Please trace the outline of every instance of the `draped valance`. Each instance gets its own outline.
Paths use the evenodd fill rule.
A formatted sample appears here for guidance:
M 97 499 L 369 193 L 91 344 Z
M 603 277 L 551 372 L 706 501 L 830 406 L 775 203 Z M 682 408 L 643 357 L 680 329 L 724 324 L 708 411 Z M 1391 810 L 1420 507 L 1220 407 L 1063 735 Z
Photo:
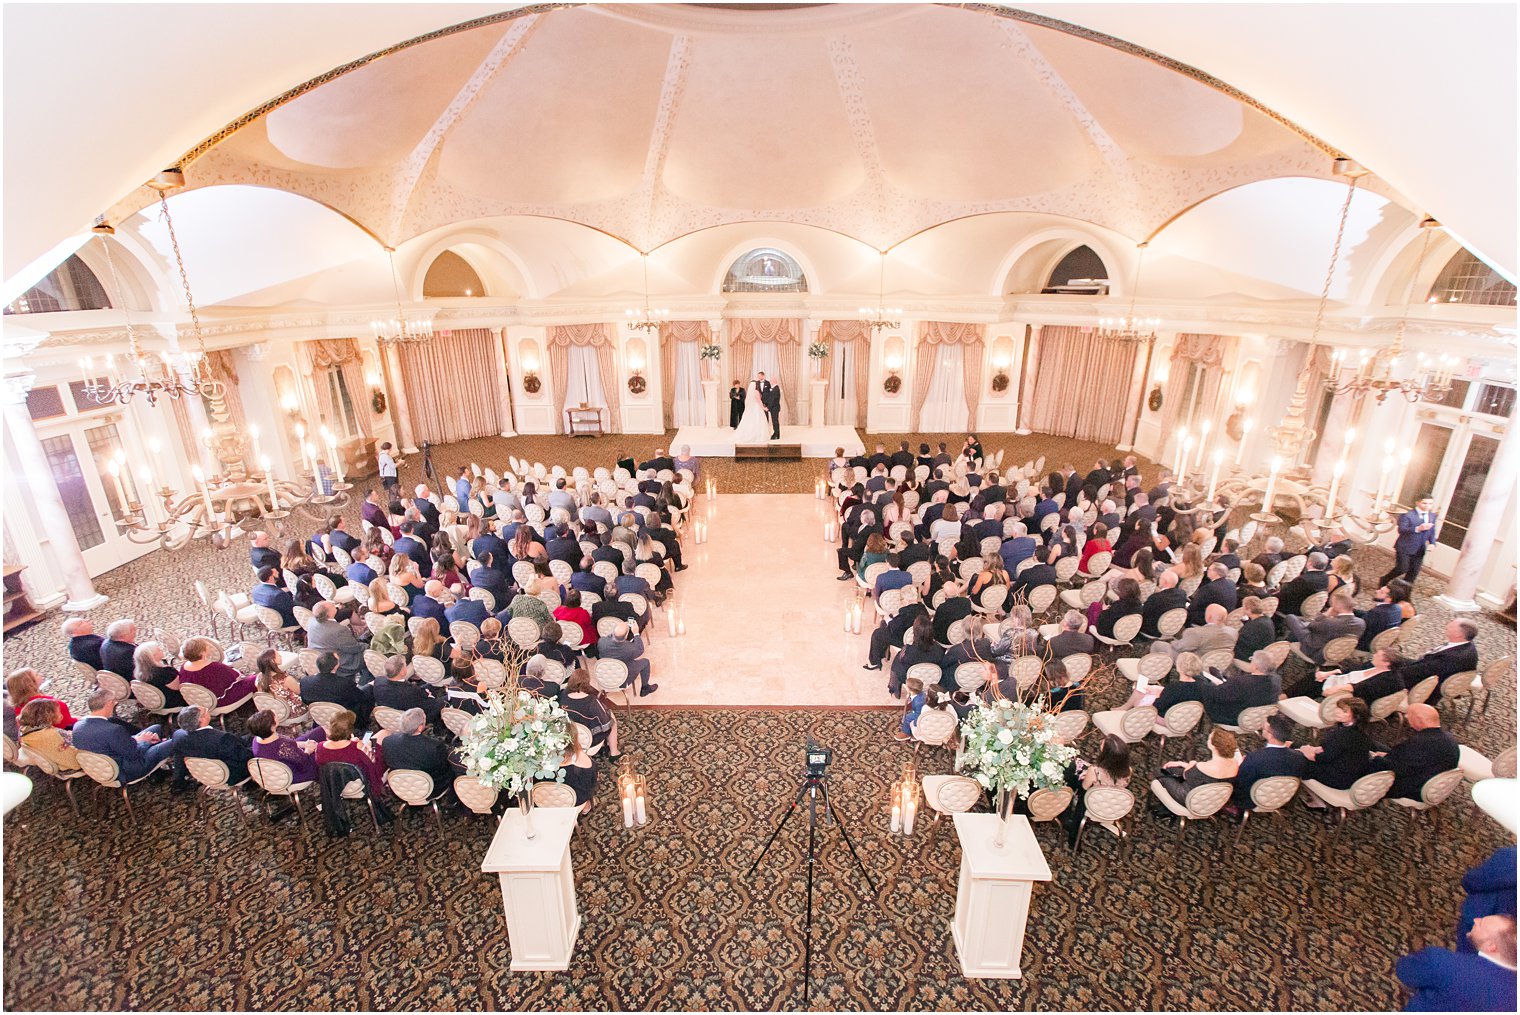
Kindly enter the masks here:
M 870 328 L 866 322 L 858 320 L 825 320 L 820 323 L 819 340 L 824 343 L 833 342 L 848 342 L 859 338 L 870 339 Z
M 919 332 L 919 341 L 930 345 L 949 344 L 970 344 L 982 342 L 984 338 L 984 325 L 974 323 L 926 321 L 920 323 Z
M 797 345 L 802 341 L 797 319 L 792 318 L 781 319 L 736 319 L 731 322 L 731 342 L 738 344 L 748 344 L 758 342 L 773 342 L 783 345 Z
M 552 348 L 559 347 L 612 345 L 609 325 L 601 323 L 555 325 L 548 327 L 548 345 Z
M 1230 340 L 1223 336 L 1212 334 L 1179 333 L 1172 352 L 1172 358 L 1197 362 L 1209 367 L 1221 367 L 1225 361 Z
M 223 400 L 228 410 L 231 422 L 240 429 L 246 427 L 246 418 L 240 392 L 240 385 L 232 353 L 228 350 L 217 350 L 206 353 L 203 369 L 210 378 L 221 383 L 224 389 Z
M 326 369 L 331 367 L 344 365 L 350 362 L 359 362 L 362 358 L 356 338 L 341 338 L 339 339 L 322 339 L 309 341 L 302 344 L 308 353 L 313 367 L 317 369 Z
M 710 329 L 709 324 L 705 319 L 695 321 L 670 321 L 661 325 L 661 331 L 662 337 L 678 341 L 694 341 L 708 343 L 710 336 Z

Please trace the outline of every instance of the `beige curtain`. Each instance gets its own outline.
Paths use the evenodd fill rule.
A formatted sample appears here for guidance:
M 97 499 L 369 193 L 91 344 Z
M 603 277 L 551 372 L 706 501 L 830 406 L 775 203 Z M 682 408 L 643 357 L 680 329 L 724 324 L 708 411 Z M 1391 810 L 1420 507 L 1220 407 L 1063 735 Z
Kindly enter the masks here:
M 302 344 L 310 369 L 311 382 L 316 396 L 319 414 L 335 430 L 342 429 L 336 425 L 341 415 L 333 404 L 327 375 L 329 370 L 336 368 L 340 370 L 353 405 L 354 415 L 361 436 L 369 436 L 373 434 L 367 386 L 364 381 L 362 357 L 356 338 L 310 340 Z
M 797 420 L 797 408 L 801 331 L 798 320 L 790 318 L 777 319 L 734 319 L 730 325 L 730 345 L 738 378 L 743 383 L 748 383 L 753 359 L 753 342 L 776 342 L 780 365 L 784 419 Z
M 228 411 L 231 422 L 240 430 L 246 429 L 247 420 L 240 392 L 240 384 L 231 352 L 227 350 L 218 350 L 207 353 L 203 368 L 212 380 L 220 382 L 223 387 L 223 401 Z
M 548 327 L 548 340 L 550 363 L 557 389 L 554 401 L 559 410 L 558 427 L 564 427 L 564 412 L 568 390 L 566 374 L 568 365 L 568 349 L 572 346 L 592 346 L 597 348 L 598 370 L 604 397 L 608 404 L 606 408 L 610 432 L 621 432 L 620 415 L 618 408 L 620 389 L 617 383 L 614 349 L 609 326 L 600 322 L 591 324 L 557 325 Z
M 1199 418 L 1214 419 L 1226 360 L 1233 348 L 1236 338 L 1210 334 L 1180 333 L 1173 346 L 1168 375 L 1167 395 L 1162 412 L 1161 433 L 1165 442 L 1175 432 L 1178 416 L 1183 407 L 1183 395 L 1188 368 L 1192 364 L 1198 364 L 1206 368 L 1202 374 L 1204 386 L 1197 401 Z
M 968 410 L 968 425 L 974 429 L 980 394 L 984 345 L 984 325 L 974 323 L 926 321 L 920 323 L 918 349 L 913 388 L 913 426 L 916 431 L 919 427 L 923 403 L 929 389 L 937 346 L 947 344 L 959 344 L 968 347 L 963 350 L 964 392 Z
M 837 360 L 847 349 L 853 357 L 855 380 L 853 401 L 847 404 L 835 397 L 836 393 L 831 391 L 826 394 L 826 405 L 838 405 L 838 422 L 847 422 L 852 425 L 863 425 L 868 398 L 869 371 L 871 351 L 871 330 L 864 322 L 857 320 L 826 321 L 820 323 L 819 341 L 832 346 L 831 356 Z M 827 375 L 832 385 L 835 372 L 831 369 Z
M 1039 432 L 1116 445 L 1121 439 L 1128 408 L 1127 394 L 1140 344 L 1122 339 L 1102 338 L 1092 329 L 1046 326 L 1039 329 L 1039 355 L 1027 426 Z
M 440 444 L 499 433 L 499 380 L 491 344 L 496 338 L 489 329 L 463 329 L 438 333 L 427 343 L 399 345 L 400 369 L 415 438 Z
M 660 331 L 662 383 L 662 399 L 665 425 L 671 428 L 675 426 L 673 418 L 673 407 L 676 385 L 676 366 L 677 342 L 695 342 L 707 344 L 710 332 L 708 322 L 703 321 L 673 321 L 662 325 Z

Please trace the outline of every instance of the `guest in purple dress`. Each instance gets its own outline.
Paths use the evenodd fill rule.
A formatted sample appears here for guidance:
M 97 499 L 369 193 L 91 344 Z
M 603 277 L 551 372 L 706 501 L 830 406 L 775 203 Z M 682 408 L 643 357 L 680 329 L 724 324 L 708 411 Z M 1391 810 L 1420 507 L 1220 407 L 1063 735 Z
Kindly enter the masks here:
M 205 687 L 216 695 L 218 706 L 223 706 L 244 700 L 255 690 L 255 676 L 244 675 L 217 658 L 218 648 L 209 638 L 195 637 L 187 640 L 181 648 L 185 662 L 179 672 L 180 680 Z
M 251 747 L 254 758 L 281 762 L 290 767 L 295 784 L 315 781 L 317 774 L 317 762 L 315 756 L 315 746 L 326 734 L 319 725 L 298 740 L 279 734 L 273 711 L 260 709 L 247 721 L 247 729 L 253 736 Z

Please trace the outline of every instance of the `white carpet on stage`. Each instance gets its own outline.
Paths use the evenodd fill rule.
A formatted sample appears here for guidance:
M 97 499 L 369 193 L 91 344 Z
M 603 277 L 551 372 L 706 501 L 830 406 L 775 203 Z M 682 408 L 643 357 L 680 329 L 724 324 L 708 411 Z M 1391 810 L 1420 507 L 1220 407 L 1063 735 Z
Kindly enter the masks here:
M 834 455 L 836 448 L 843 448 L 846 455 L 851 456 L 864 453 L 864 446 L 855 429 L 846 425 L 828 426 L 782 426 L 780 440 L 771 443 L 801 445 L 801 456 L 811 458 L 828 458 Z M 733 456 L 735 449 L 732 429 L 688 426 L 680 428 L 670 444 L 670 450 L 675 453 L 684 446 L 689 446 L 692 454 L 699 456 Z

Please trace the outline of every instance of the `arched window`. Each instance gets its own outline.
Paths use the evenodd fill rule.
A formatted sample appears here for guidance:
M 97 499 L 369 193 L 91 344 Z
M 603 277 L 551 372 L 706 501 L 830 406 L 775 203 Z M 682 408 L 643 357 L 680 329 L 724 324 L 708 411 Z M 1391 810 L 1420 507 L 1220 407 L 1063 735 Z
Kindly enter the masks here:
M 487 295 L 485 288 L 476 272 L 464 258 L 450 250 L 446 250 L 437 257 L 429 267 L 424 278 L 423 291 L 424 298 L 443 297 L 479 297 Z
M 804 293 L 808 291 L 807 281 L 799 264 L 787 254 L 773 248 L 758 248 L 743 255 L 734 262 L 723 282 L 722 292 L 781 293 Z
M 1041 292 L 1049 294 L 1067 294 L 1106 295 L 1109 289 L 1108 270 L 1097 253 L 1084 244 L 1072 250 L 1061 259 L 1049 276 Z
M 57 268 L 37 284 L 4 308 L 4 314 L 24 314 L 103 309 L 109 309 L 111 304 L 105 289 L 91 269 L 76 255 L 71 255 Z
M 1438 275 L 1427 297 L 1427 302 L 1496 306 L 1516 306 L 1516 286 L 1506 280 L 1494 269 L 1464 248 L 1454 255 Z

